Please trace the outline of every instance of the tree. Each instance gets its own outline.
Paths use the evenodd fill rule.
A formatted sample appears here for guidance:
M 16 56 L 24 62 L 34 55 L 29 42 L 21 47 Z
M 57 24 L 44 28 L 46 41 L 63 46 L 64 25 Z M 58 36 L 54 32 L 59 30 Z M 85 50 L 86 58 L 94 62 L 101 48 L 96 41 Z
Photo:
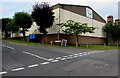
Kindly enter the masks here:
M 54 20 L 54 16 L 52 15 L 55 13 L 53 13 L 51 8 L 50 8 L 48 3 L 44 2 L 42 3 L 37 3 L 34 5 L 33 6 L 32 16 L 34 20 L 37 24 L 39 26 L 40 26 L 39 30 L 43 35 L 43 36 L 47 34 L 47 33 L 46 29 L 51 27 L 53 24 Z
M 15 22 L 13 18 L 9 23 L 6 24 L 7 28 L 5 29 L 12 34 L 18 32 L 19 28 L 15 25 Z
M 72 20 L 69 20 L 65 23 L 61 23 L 56 25 L 61 25 L 59 26 L 64 27 L 66 28 L 62 31 L 66 34 L 72 35 L 76 35 L 76 40 L 77 38 L 76 42 L 76 46 L 78 46 L 78 41 L 79 43 L 78 39 L 79 35 L 81 35 L 83 32 L 85 35 L 86 32 L 93 33 L 93 31 L 96 29 L 93 27 L 87 27 L 87 25 L 85 24 L 79 23 L 81 22 L 76 22 Z
M 7 18 L 3 18 L 1 19 L 2 21 L 2 34 L 3 32 L 6 39 L 8 36 L 7 23 L 8 23 L 13 19 Z
M 13 18 L 14 18 L 15 24 L 15 26 L 19 27 L 17 28 L 22 28 L 21 34 L 22 32 L 25 42 L 26 42 L 25 30 L 26 32 L 27 30 L 27 29 L 31 27 L 32 23 L 32 19 L 31 15 L 26 12 L 16 12 Z
M 120 24 L 117 24 L 112 22 L 109 22 L 103 27 L 104 32 L 106 32 L 106 38 L 107 38 L 107 40 L 108 40 L 108 37 L 112 37 L 113 40 L 115 42 L 118 38 L 120 38 Z M 108 41 L 107 42 L 108 42 Z M 107 44 L 108 44 L 108 43 Z

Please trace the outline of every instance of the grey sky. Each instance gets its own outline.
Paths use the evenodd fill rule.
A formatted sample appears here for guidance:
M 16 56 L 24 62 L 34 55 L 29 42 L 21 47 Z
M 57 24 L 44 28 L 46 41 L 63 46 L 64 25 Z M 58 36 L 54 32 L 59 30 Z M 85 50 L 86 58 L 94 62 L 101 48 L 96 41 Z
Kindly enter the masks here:
M 118 1 L 120 0 L 112 0 L 106 1 L 102 0 L 98 2 L 99 1 L 91 0 L 83 0 L 85 1 L 81 0 L 28 0 L 30 1 L 26 0 L 27 1 L 21 0 L 2 0 L 2 2 L 0 4 L 0 8 L 3 8 L 1 9 L 3 10 L 0 9 L 0 13 L 2 13 L 0 16 L 0 18 L 4 17 L 8 17 L 12 18 L 12 16 L 13 16 L 15 12 L 23 11 L 31 13 L 32 9 L 32 5 L 36 3 L 34 2 L 48 2 L 52 5 L 59 4 L 57 3 L 67 4 L 82 5 L 90 6 L 92 8 L 101 16 L 106 20 L 106 17 L 109 15 L 113 15 L 115 20 L 117 17 L 118 19 Z

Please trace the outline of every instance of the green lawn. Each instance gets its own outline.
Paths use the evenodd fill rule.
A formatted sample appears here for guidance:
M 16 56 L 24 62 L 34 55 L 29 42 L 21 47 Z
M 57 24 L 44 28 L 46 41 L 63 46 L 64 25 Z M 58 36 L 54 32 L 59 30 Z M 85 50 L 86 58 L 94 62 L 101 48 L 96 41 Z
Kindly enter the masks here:
M 102 45 L 80 45 L 77 47 L 74 45 L 67 45 L 66 49 L 67 48 L 76 48 L 89 49 L 107 49 L 105 50 L 110 49 L 116 49 L 120 48 L 120 45 L 119 47 L 115 46 L 107 45 L 106 46 Z M 1 40 L 8 41 L 18 43 L 25 44 L 36 45 L 45 46 L 49 46 L 58 47 L 62 47 L 60 45 L 56 45 L 44 44 L 40 43 L 28 42 L 24 42 L 23 40 L 17 39 L 3 39 Z

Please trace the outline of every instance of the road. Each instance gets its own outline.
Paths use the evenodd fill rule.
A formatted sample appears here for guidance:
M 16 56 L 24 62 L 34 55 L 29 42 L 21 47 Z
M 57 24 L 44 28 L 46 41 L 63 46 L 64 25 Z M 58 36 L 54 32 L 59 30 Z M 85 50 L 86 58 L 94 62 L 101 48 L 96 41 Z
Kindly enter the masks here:
M 1 47 L 2 45 L 2 71 L 0 71 L 0 74 L 3 76 L 118 76 L 118 50 L 93 50 L 79 49 L 71 48 L 53 47 L 41 46 L 33 45 L 21 44 L 10 42 L 4 42 L 3 40 Z

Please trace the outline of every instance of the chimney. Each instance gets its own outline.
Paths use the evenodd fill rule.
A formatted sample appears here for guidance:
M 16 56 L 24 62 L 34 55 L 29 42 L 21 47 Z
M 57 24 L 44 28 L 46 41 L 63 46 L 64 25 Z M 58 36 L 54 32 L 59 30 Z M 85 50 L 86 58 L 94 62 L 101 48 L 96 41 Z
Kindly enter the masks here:
M 107 18 L 107 22 L 111 22 L 109 21 L 113 22 L 113 16 L 108 16 Z
M 116 19 L 115 22 L 116 24 L 120 24 L 120 19 Z

